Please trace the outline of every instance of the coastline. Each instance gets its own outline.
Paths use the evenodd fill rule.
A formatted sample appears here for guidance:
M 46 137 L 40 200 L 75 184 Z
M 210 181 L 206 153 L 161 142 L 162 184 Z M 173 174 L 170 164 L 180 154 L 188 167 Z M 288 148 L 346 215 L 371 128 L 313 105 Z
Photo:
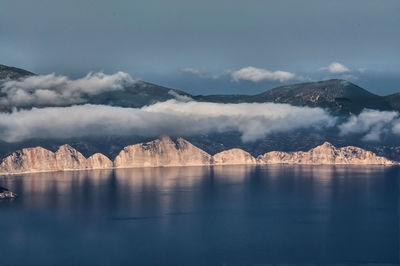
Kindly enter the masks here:
M 370 165 L 381 165 L 386 166 L 399 165 L 398 161 L 393 161 L 369 151 L 353 146 L 349 146 L 338 148 L 327 142 L 307 151 L 286 152 L 276 151 L 267 152 L 256 157 L 245 151 L 237 148 L 227 150 L 211 155 L 183 139 L 179 137 L 175 142 L 165 136 L 147 143 L 141 143 L 127 146 L 111 161 L 106 155 L 95 153 L 87 158 L 74 148 L 68 145 L 63 145 L 55 152 L 40 147 L 28 148 L 15 152 L 3 159 L 0 165 L 0 175 L 7 175 L 65 171 L 88 170 L 116 169 L 131 168 L 164 167 L 207 166 L 240 165 L 357 165 L 363 166 Z
M 49 170 L 28 171 L 22 172 L 12 172 L 8 173 L 0 172 L 0 176 L 15 175 L 33 174 L 40 173 L 49 173 L 66 172 L 81 171 L 104 170 L 110 170 L 129 169 L 152 168 L 163 168 L 186 167 L 198 167 L 231 166 L 275 166 L 279 165 L 286 166 L 373 166 L 388 167 L 392 167 L 400 165 L 399 161 L 392 164 L 356 164 L 346 163 L 348 164 L 342 163 L 331 164 L 317 163 L 267 163 L 245 164 L 215 164 L 193 165 L 176 165 L 154 166 L 141 166 L 119 167 L 97 168 L 71 169 Z

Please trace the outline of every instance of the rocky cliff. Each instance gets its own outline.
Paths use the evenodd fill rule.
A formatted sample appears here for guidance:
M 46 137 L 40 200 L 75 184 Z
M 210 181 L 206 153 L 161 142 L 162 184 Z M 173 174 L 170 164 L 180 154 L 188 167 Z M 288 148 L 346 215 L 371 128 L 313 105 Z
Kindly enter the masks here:
M 226 164 L 232 165 L 237 164 L 256 164 L 257 162 L 255 158 L 249 153 L 243 150 L 239 149 L 231 149 L 215 154 L 212 158 L 212 163 L 217 165 Z
M 364 165 L 368 164 L 391 165 L 397 163 L 360 148 L 352 146 L 337 148 L 327 142 L 308 151 L 290 152 L 283 152 L 275 151 L 266 153 L 255 158 L 247 152 L 240 149 L 233 149 L 221 152 L 212 156 L 180 137 L 175 142 L 168 137 L 163 137 L 154 141 L 127 146 L 118 155 L 113 162 L 103 154 L 97 153 L 87 158 L 69 145 L 62 145 L 55 153 L 41 147 L 27 148 L 15 152 L 3 159 L 0 165 L 0 174 L 22 173 L 33 172 L 90 169 L 120 168 L 141 167 L 176 166 L 228 165 L 237 164 L 353 164 Z
M 9 173 L 34 172 L 41 171 L 54 171 L 58 170 L 58 169 L 55 157 L 55 153 L 41 147 L 36 147 L 34 148 L 26 148 L 19 151 L 15 152 L 3 159 L 2 163 L 0 165 L 0 172 Z
M 261 164 L 275 164 L 279 163 L 286 164 L 358 164 L 360 165 L 371 164 L 390 165 L 396 163 L 383 157 L 378 156 L 374 153 L 357 147 L 351 146 L 340 148 L 336 148 L 331 143 L 326 142 L 321 145 L 314 148 L 306 152 L 298 151 L 300 152 L 292 152 L 288 153 L 275 151 L 266 153 L 263 155 L 258 156 L 257 161 Z
M 211 155 L 198 148 L 182 138 L 178 138 L 176 142 L 172 141 L 169 137 L 165 137 L 146 143 L 131 145 L 124 148 L 114 160 L 114 167 L 118 168 L 139 167 L 173 166 L 182 166 L 209 165 L 211 161 Z
M 98 169 L 113 168 L 114 164 L 113 163 L 109 158 L 104 155 L 100 153 L 96 153 L 89 157 L 86 162 L 86 167 L 89 169 Z
M 79 152 L 75 149 L 73 148 L 69 145 L 61 145 L 55 154 L 55 162 L 59 170 L 85 169 L 87 166 L 86 158 Z
M 68 145 L 62 145 L 55 153 L 41 147 L 30 148 L 26 148 L 19 151 L 15 152 L 3 159 L 2 163 L 0 165 L 0 173 L 20 173 L 33 172 L 56 171 L 71 170 L 90 169 L 109 168 L 113 167 L 113 163 L 105 156 L 101 154 L 95 154 L 87 159 L 79 152 L 75 149 Z

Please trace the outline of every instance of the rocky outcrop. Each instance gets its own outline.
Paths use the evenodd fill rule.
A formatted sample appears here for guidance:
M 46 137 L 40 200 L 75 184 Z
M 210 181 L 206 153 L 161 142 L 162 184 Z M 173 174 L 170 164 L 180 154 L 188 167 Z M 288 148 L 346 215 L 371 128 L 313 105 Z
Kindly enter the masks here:
M 41 147 L 36 147 L 34 148 L 26 148 L 19 151 L 15 152 L 3 159 L 2 163 L 0 165 L 0 172 L 7 173 L 37 172 L 40 171 L 54 171 L 59 170 L 58 165 L 57 167 L 56 157 L 54 153 L 48 150 Z
M 0 187 L 0 199 L 10 199 L 18 197 L 16 196 L 18 195 L 14 193 L 3 187 Z
M 258 163 L 263 164 L 315 164 L 355 164 L 362 165 L 371 164 L 390 165 L 396 163 L 383 157 L 379 156 L 374 153 L 357 147 L 351 146 L 340 148 L 336 148 L 331 143 L 326 142 L 321 145 L 314 148 L 306 152 L 298 151 L 300 152 L 289 152 L 291 153 L 273 151 L 260 155 L 257 159 Z
M 58 171 L 71 170 L 94 169 L 112 168 L 113 164 L 107 157 L 101 154 L 95 154 L 87 159 L 79 152 L 75 149 L 68 145 L 62 145 L 55 153 L 41 147 L 30 148 L 26 148 L 19 151 L 15 152 L 3 159 L 2 163 L 0 165 L 0 173 L 22 173 L 35 172 Z
M 235 149 L 237 148 L 228 150 L 215 154 L 212 158 L 212 163 L 217 165 L 221 165 L 225 164 L 229 165 L 242 164 L 256 164 L 257 162 L 255 158 L 249 153 L 241 149 Z
M 113 168 L 113 163 L 109 158 L 104 155 L 100 153 L 95 153 L 87 159 L 86 167 L 89 169 L 100 169 Z
M 10 191 L 3 191 L 5 192 L 0 192 L 0 199 L 9 199 L 16 198 L 17 196 L 16 194 Z
M 365 165 L 369 164 L 390 165 L 397 163 L 360 148 L 352 146 L 337 148 L 327 142 L 308 151 L 290 152 L 283 152 L 275 151 L 266 153 L 255 158 L 247 152 L 240 149 L 233 149 L 221 152 L 212 156 L 180 137 L 175 142 L 168 137 L 163 137 L 154 141 L 127 146 L 120 152 L 113 162 L 103 154 L 97 153 L 87 158 L 69 145 L 60 146 L 55 153 L 41 147 L 26 148 L 5 157 L 0 165 L 0 174 L 23 173 L 34 172 L 93 169 L 144 167 L 175 166 L 231 165 L 238 164 L 349 164 Z
M 59 147 L 55 154 L 56 163 L 59 170 L 67 170 L 82 169 L 86 169 L 87 167 L 87 161 L 85 157 L 79 152 L 77 150 L 66 144 Z
M 178 138 L 175 143 L 169 137 L 165 137 L 146 143 L 131 145 L 124 148 L 114 160 L 114 167 L 118 168 L 139 167 L 173 166 L 186 166 L 209 165 L 211 161 L 211 155 L 198 148 L 182 138 Z

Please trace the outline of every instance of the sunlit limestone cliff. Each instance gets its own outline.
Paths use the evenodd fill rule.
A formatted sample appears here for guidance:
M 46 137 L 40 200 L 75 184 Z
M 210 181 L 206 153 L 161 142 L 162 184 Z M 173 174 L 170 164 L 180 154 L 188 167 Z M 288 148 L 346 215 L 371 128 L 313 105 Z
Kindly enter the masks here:
M 255 158 L 249 153 L 243 150 L 239 149 L 231 149 L 216 154 L 212 157 L 213 161 L 212 160 L 213 164 L 218 164 L 216 165 L 225 164 L 233 165 L 236 164 L 256 164 L 257 162 Z
M 211 156 L 207 153 L 193 145 L 189 142 L 179 137 L 174 143 L 169 137 L 165 137 L 146 143 L 131 145 L 124 148 L 115 159 L 114 163 L 114 167 L 118 168 L 135 167 L 145 167 L 168 166 L 186 166 L 209 165 L 211 161 Z
M 15 152 L 3 159 L 3 160 L 0 166 L 0 172 L 9 173 L 31 172 L 42 171 L 54 171 L 59 170 L 58 166 L 57 166 L 55 153 L 41 147 L 37 147 L 33 148 L 26 148 Z
M 87 159 L 79 152 L 75 149 L 68 145 L 62 145 L 55 153 L 41 147 L 30 148 L 26 148 L 19 151 L 15 152 L 3 159 L 2 163 L 0 165 L 0 173 L 18 173 L 33 172 L 52 171 L 75 170 L 90 169 L 109 168 L 113 167 L 112 161 L 102 154 L 95 154 Z
M 338 164 L 357 164 L 362 165 L 371 164 L 390 165 L 396 163 L 383 157 L 378 156 L 374 153 L 357 147 L 351 146 L 340 148 L 336 148 L 331 143 L 326 142 L 321 145 L 314 148 L 306 152 L 298 151 L 300 152 L 290 152 L 290 153 L 275 151 L 269 152 L 259 156 L 257 159 L 258 163 L 263 164 Z
M 360 148 L 352 146 L 337 148 L 327 142 L 308 151 L 284 152 L 275 151 L 266 153 L 255 158 L 247 152 L 240 149 L 234 149 L 223 151 L 212 156 L 189 142 L 181 138 L 174 141 L 168 137 L 163 137 L 154 141 L 127 146 L 120 152 L 113 162 L 103 154 L 97 153 L 87 158 L 69 145 L 62 145 L 55 153 L 41 147 L 27 148 L 15 152 L 3 159 L 0 165 L 0 174 L 6 174 L 51 171 L 116 168 L 147 167 L 176 166 L 193 166 L 224 165 L 245 164 L 249 165 L 260 164 L 330 164 L 342 164 L 365 165 L 369 164 L 384 165 L 392 165 L 397 163 Z
M 109 158 L 104 155 L 100 153 L 96 153 L 86 159 L 86 167 L 89 169 L 96 169 L 113 168 L 113 163 Z
M 61 169 L 85 169 L 86 167 L 86 158 L 79 152 L 75 149 L 68 145 L 61 145 L 55 154 L 55 162 L 58 168 Z

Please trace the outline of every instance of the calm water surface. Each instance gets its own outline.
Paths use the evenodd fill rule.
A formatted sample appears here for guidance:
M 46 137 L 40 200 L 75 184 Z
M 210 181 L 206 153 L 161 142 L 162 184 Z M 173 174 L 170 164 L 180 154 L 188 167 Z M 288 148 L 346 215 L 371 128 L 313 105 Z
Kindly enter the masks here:
M 0 176 L 0 186 L 4 186 L 21 195 L 18 199 L 10 201 L 0 201 L 0 265 L 138 265 L 142 264 L 161 265 L 229 265 L 278 264 L 301 265 L 307 264 L 322 265 L 380 265 L 384 264 L 397 265 L 399 261 L 399 167 L 292 166 L 223 166 L 218 167 L 196 167 L 154 168 L 63 172 L 8 176 Z

